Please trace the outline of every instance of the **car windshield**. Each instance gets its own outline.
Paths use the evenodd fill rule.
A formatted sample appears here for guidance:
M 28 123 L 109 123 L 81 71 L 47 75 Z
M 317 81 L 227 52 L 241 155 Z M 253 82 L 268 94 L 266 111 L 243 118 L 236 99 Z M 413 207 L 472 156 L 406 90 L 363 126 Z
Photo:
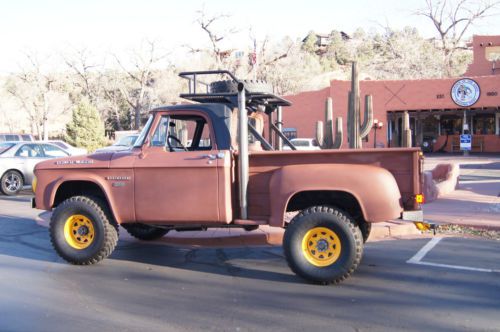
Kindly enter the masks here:
M 117 146 L 133 146 L 135 142 L 138 137 L 138 135 L 128 135 L 130 136 L 125 136 L 121 138 L 115 143 L 112 145 Z
M 148 119 L 144 127 L 139 136 L 136 140 L 133 146 L 136 147 L 141 147 L 143 144 L 147 134 L 153 121 L 153 115 L 151 114 Z
M 70 147 L 64 144 L 66 143 L 59 141 L 51 141 L 50 143 L 54 144 L 54 145 L 58 146 L 63 149 L 67 149 Z
M 16 144 L 14 143 L 0 143 L 0 155 L 7 151 L 8 150 L 13 146 Z

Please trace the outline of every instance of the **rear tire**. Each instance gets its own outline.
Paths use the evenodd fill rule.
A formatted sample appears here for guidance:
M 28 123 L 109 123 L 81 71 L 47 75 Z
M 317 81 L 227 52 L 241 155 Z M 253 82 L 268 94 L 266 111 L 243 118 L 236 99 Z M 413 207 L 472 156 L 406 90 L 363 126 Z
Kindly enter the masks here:
M 121 224 L 127 231 L 131 235 L 136 238 L 140 240 L 149 241 L 158 239 L 162 237 L 170 230 L 157 227 L 141 224 Z
M 57 253 L 64 259 L 70 263 L 77 265 L 88 265 L 97 263 L 110 255 L 116 246 L 118 239 L 118 228 L 116 224 L 111 222 L 112 218 L 105 203 L 94 197 L 78 196 L 74 196 L 66 200 L 56 207 L 52 215 L 50 225 L 50 236 L 52 244 Z
M 24 180 L 22 174 L 19 172 L 14 170 L 10 170 L 5 172 L 1 178 L 0 181 L 1 182 L 0 187 L 1 192 L 6 195 L 9 196 L 17 195 L 22 189 L 24 184 Z
M 286 259 L 293 272 L 305 279 L 313 282 L 325 284 L 332 283 L 338 283 L 346 279 L 354 272 L 361 260 L 363 251 L 363 242 L 361 232 L 353 219 L 345 212 L 336 208 L 324 206 L 314 206 L 304 210 L 293 218 L 285 232 L 283 245 Z

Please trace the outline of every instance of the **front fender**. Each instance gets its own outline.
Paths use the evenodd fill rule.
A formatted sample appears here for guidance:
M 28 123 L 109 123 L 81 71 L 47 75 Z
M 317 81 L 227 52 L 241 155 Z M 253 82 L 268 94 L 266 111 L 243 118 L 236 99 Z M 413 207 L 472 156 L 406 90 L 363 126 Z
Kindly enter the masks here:
M 339 191 L 348 193 L 355 197 L 360 206 L 365 220 L 369 222 L 380 222 L 398 218 L 403 210 L 400 192 L 396 180 L 388 170 L 380 167 L 369 165 L 345 164 L 307 164 L 285 166 L 275 171 L 272 176 L 269 185 L 271 210 L 270 225 L 280 227 L 284 226 L 284 215 L 289 201 L 296 193 L 310 191 Z
M 122 217 L 118 211 L 114 196 L 109 194 L 111 192 L 110 183 L 103 180 L 103 176 L 91 173 L 86 173 L 85 175 L 81 174 L 75 175 L 74 176 L 65 174 L 52 178 L 49 176 L 39 176 L 40 181 L 35 194 L 37 206 L 37 209 L 52 210 L 55 200 L 57 191 L 63 183 L 73 181 L 81 181 L 93 183 L 99 187 L 108 203 L 111 211 L 118 223 L 122 223 Z

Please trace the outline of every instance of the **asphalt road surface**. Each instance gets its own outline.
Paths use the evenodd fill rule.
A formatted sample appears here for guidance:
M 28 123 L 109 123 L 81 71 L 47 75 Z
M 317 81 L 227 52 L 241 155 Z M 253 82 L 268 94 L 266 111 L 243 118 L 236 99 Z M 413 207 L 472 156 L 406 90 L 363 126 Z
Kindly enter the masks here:
M 456 238 L 398 240 L 367 243 L 362 263 L 354 276 L 340 285 L 321 286 L 309 284 L 297 277 L 288 269 L 280 247 L 210 248 L 188 248 L 121 241 L 111 257 L 95 266 L 82 267 L 69 265 L 60 259 L 51 248 L 47 229 L 36 224 L 33 220 L 39 212 L 29 208 L 29 197 L 8 198 L 0 195 L 0 331 L 402 331 L 500 331 L 500 245 L 498 241 Z

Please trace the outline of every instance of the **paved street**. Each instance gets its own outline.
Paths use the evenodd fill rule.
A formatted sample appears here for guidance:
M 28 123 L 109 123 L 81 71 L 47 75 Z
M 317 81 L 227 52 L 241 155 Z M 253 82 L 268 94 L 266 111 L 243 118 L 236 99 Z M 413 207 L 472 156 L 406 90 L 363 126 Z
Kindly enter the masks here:
M 34 220 L 38 212 L 29 208 L 28 197 L 8 198 L 0 195 L 0 330 L 5 331 L 127 331 L 211 330 L 216 331 L 287 331 L 320 330 L 355 331 L 448 330 L 500 331 L 500 242 L 480 239 L 446 238 L 434 240 L 425 237 L 367 243 L 363 261 L 356 274 L 341 285 L 321 286 L 308 284 L 294 275 L 287 267 L 280 247 L 204 248 L 178 247 L 121 240 L 114 254 L 108 259 L 95 266 L 79 267 L 66 264 L 52 250 L 46 228 L 36 224 Z

